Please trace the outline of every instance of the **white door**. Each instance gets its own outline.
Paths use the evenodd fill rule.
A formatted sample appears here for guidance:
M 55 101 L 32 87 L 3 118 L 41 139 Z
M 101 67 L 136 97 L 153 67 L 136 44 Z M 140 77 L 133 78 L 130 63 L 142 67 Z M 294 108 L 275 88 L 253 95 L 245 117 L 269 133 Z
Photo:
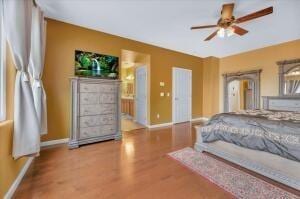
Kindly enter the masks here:
M 147 70 L 146 66 L 143 66 L 141 67 L 136 68 L 136 78 L 135 76 L 136 82 L 135 86 L 136 84 L 135 104 L 136 122 L 146 126 L 147 124 Z
M 191 81 L 192 83 L 192 71 L 190 70 L 178 68 L 173 68 L 173 100 L 172 107 L 173 123 L 177 123 L 189 121 L 191 120 L 191 106 L 192 86 Z

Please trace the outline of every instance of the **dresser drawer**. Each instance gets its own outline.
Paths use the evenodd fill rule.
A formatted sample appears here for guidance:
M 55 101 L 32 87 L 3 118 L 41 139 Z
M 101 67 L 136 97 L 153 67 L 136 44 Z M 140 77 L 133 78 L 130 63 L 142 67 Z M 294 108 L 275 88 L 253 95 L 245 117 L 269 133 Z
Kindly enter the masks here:
M 284 107 L 281 109 L 277 109 L 280 110 L 285 110 L 283 108 L 290 108 L 290 109 L 295 108 L 300 108 L 300 101 L 298 100 L 270 100 L 269 103 L 269 108 L 272 109 L 273 108 Z
M 116 98 L 117 98 L 116 94 L 112 93 L 96 93 L 90 92 L 92 93 L 80 93 L 80 104 L 92 104 L 109 103 L 116 103 Z
M 114 104 L 106 104 L 88 105 L 84 105 L 84 104 L 80 106 L 80 116 L 92 115 L 107 114 L 112 114 L 116 113 L 116 105 Z
M 100 91 L 99 84 L 82 83 L 81 83 L 78 85 L 80 85 L 79 88 L 79 92 L 98 92 Z
M 292 107 L 300 107 L 300 101 L 298 100 L 270 100 L 269 103 L 270 106 L 277 106 Z
M 280 106 L 269 106 L 270 111 L 271 110 L 284 111 L 300 111 L 300 107 L 294 107 Z
M 100 94 L 98 93 L 80 93 L 80 104 L 99 104 L 100 100 Z
M 101 93 L 99 98 L 99 102 L 102 103 L 116 103 L 116 94 L 112 93 Z
M 105 126 L 88 127 L 84 128 L 80 128 L 80 137 L 81 139 L 85 138 L 89 138 L 93 137 L 109 135 L 114 134 L 116 133 L 116 129 L 114 125 L 103 125 Z
M 82 92 L 98 92 L 115 93 L 117 90 L 117 86 L 112 84 L 98 84 L 84 83 L 80 83 L 80 86 L 79 91 Z
M 100 92 L 112 93 L 116 93 L 117 91 L 117 87 L 115 85 L 107 84 L 102 84 L 100 85 L 99 86 Z
M 102 115 L 88 116 L 84 116 L 80 117 L 80 127 L 90 127 L 104 125 L 116 125 L 116 115 L 110 114 L 106 115 Z

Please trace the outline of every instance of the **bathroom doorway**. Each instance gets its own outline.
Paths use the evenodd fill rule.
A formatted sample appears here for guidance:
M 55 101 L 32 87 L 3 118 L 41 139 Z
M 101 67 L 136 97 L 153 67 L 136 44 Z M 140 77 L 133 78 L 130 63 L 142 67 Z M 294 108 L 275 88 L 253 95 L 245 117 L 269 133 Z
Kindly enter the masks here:
M 121 111 L 122 115 L 121 128 L 122 131 L 129 131 L 144 128 L 146 128 L 148 123 L 148 67 L 150 63 L 150 57 L 149 55 L 127 50 L 122 50 L 121 73 L 122 86 L 121 101 Z

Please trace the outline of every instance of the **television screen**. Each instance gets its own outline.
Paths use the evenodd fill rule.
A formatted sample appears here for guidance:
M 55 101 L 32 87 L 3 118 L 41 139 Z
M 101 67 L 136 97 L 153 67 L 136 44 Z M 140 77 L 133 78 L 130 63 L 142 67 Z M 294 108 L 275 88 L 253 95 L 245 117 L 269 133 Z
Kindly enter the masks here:
M 75 52 L 75 75 L 77 76 L 92 77 L 102 78 L 117 79 L 118 77 L 118 66 L 119 62 L 118 57 L 100 54 L 90 52 L 86 52 L 77 50 Z

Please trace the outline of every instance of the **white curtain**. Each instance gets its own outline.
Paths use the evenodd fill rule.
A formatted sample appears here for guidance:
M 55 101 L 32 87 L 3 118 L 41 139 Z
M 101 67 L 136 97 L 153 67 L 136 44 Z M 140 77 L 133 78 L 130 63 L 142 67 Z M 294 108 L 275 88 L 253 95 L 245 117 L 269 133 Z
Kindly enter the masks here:
M 47 113 L 46 94 L 43 86 L 42 79 L 41 81 L 44 66 L 45 46 L 45 30 L 46 26 L 43 14 L 40 8 L 37 6 L 33 7 L 32 14 L 32 26 L 31 47 L 30 62 L 30 66 L 29 70 L 30 74 L 33 79 L 32 88 L 34 100 L 35 107 L 39 121 L 41 129 L 40 134 L 47 134 Z
M 293 80 L 288 80 L 286 81 L 287 87 L 287 94 L 296 94 L 299 89 L 300 85 L 300 80 L 296 80 L 297 79 Z
M 17 71 L 15 83 L 14 108 L 14 125 L 13 148 L 13 156 L 15 159 L 27 155 L 38 155 L 40 148 L 40 127 L 35 109 L 32 91 L 28 75 L 28 68 L 30 56 L 31 40 L 31 26 L 33 1 L 29 0 L 4 0 L 4 23 L 7 39 L 13 56 L 13 60 Z

